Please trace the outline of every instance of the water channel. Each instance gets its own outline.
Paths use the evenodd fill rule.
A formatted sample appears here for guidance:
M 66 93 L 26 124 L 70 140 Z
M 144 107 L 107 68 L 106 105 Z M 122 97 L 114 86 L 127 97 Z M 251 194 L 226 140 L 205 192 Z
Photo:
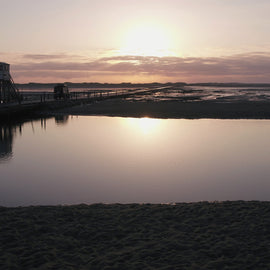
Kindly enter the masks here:
M 171 203 L 176 202 L 242 200 L 270 200 L 270 192 L 270 120 L 234 120 L 204 119 L 198 120 L 133 118 L 82 116 L 61 116 L 54 118 L 44 119 L 14 124 L 0 124 L 0 206 L 48 205 L 90 203 Z

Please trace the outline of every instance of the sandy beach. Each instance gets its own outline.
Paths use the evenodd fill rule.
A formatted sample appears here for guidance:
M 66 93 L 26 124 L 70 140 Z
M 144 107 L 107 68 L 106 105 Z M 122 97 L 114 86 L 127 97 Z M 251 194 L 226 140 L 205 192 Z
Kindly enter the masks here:
M 269 246 L 270 233 L 269 229 L 270 217 L 270 207 L 269 202 L 251 202 L 235 201 L 233 202 L 215 202 L 181 203 L 173 205 L 147 204 L 117 204 L 107 205 L 101 204 L 65 206 L 44 206 L 9 208 L 0 207 L 0 218 L 1 224 L 0 236 L 1 242 L 0 269 L 108 269 L 114 270 L 127 269 L 133 270 L 146 269 L 208 269 L 269 269 L 270 265 Z

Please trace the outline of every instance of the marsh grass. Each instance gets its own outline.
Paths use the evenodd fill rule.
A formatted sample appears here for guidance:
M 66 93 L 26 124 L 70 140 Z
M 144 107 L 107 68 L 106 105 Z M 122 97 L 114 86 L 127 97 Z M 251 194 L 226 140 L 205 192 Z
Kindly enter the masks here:
M 149 204 L 115 204 L 107 205 L 103 204 L 64 206 L 43 206 L 8 208 L 0 207 L 0 236 L 1 242 L 0 269 L 164 269 L 270 269 L 270 202 L 259 202 L 229 201 L 227 202 L 215 202 L 181 203 L 173 205 Z

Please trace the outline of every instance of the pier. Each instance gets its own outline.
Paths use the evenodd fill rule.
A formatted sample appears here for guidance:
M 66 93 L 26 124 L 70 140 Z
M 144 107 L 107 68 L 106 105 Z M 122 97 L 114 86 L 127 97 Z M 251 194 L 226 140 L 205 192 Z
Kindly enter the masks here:
M 44 111 L 49 112 L 56 109 L 83 104 L 92 103 L 99 101 L 110 99 L 119 98 L 126 98 L 132 96 L 136 94 L 146 94 L 146 93 L 158 91 L 162 88 L 167 88 L 165 87 L 158 87 L 154 88 L 144 88 L 132 89 L 134 88 L 106 90 L 94 89 L 82 91 L 74 91 L 70 92 L 70 97 L 63 99 L 54 99 L 54 92 L 44 92 L 38 91 L 24 92 L 20 92 L 21 99 L 17 100 L 13 100 L 9 102 L 0 102 L 0 119 L 4 120 L 6 119 L 19 117 L 24 116 L 30 116 L 34 114 L 38 114 L 44 112 Z
M 58 109 L 89 103 L 93 103 L 104 100 L 118 98 L 126 98 L 135 95 L 142 95 L 151 92 L 160 91 L 161 89 L 168 88 L 168 86 L 156 86 L 136 88 L 130 88 L 98 89 L 93 88 L 84 90 L 83 91 L 74 89 L 73 91 L 69 91 L 68 87 L 63 84 L 59 84 L 52 89 L 47 91 L 35 90 L 20 91 L 15 84 L 10 73 L 10 65 L 7 63 L 0 62 L 0 120 L 5 121 L 11 118 L 30 117 L 30 118 L 46 112 L 47 114 Z M 58 93 L 55 91 L 61 91 Z

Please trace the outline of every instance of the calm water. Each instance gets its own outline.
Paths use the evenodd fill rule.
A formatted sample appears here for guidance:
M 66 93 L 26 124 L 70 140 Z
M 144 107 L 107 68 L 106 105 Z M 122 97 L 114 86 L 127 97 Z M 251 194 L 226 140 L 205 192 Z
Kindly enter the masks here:
M 15 126 L 2 125 L 0 136 L 0 205 L 8 206 L 29 205 L 93 203 L 101 202 L 108 203 L 148 202 L 159 203 L 208 200 L 270 200 L 270 120 L 193 120 L 173 119 L 165 120 L 141 118 L 143 119 L 83 116 L 33 121 Z

